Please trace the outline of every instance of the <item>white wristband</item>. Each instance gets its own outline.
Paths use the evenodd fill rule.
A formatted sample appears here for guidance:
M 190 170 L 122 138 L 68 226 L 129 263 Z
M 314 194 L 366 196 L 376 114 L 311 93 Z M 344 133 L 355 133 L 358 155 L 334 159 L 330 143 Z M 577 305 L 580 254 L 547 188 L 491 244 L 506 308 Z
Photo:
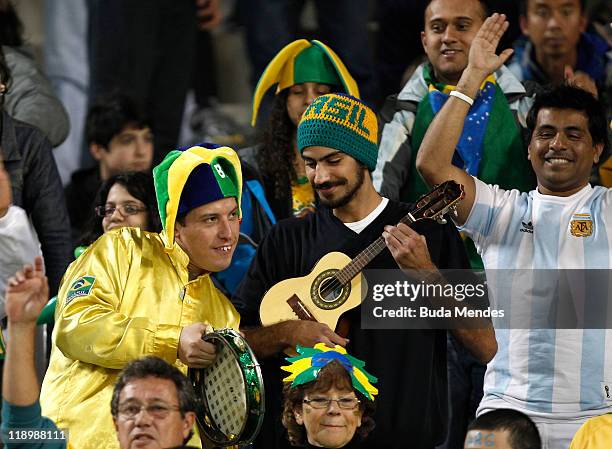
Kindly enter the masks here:
M 474 102 L 474 100 L 468 96 L 456 90 L 452 90 L 449 95 L 460 99 L 472 106 Z

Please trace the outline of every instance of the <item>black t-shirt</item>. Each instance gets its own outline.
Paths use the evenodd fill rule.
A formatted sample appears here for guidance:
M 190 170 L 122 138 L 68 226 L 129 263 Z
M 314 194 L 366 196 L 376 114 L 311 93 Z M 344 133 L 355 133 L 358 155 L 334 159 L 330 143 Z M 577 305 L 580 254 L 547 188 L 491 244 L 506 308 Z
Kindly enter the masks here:
M 377 411 L 375 417 L 376 427 L 364 443 L 363 447 L 389 448 L 432 448 L 444 440 L 447 414 L 446 347 L 446 332 L 442 330 L 366 330 L 360 328 L 360 309 L 356 308 L 345 314 L 350 323 L 348 352 L 365 362 L 367 371 L 378 377 Z M 255 259 L 232 301 L 240 313 L 242 326 L 259 325 L 258 311 L 261 299 L 266 291 L 279 281 L 308 274 L 320 258 L 331 251 L 341 251 L 352 258 L 382 234 L 385 225 L 395 224 L 412 209 L 411 205 L 390 201 L 382 213 L 358 235 L 334 216 L 331 210 L 324 207 L 304 218 L 283 220 L 274 227 L 259 246 Z M 449 221 L 448 225 L 440 225 L 432 221 L 420 221 L 412 227 L 425 237 L 432 260 L 439 269 L 469 268 L 469 263 L 462 241 L 456 229 Z M 290 447 L 280 428 L 282 376 L 279 366 L 286 364 L 281 356 L 262 361 L 266 393 L 266 420 L 260 436 L 261 448 Z M 368 268 L 399 268 L 387 248 L 369 263 Z

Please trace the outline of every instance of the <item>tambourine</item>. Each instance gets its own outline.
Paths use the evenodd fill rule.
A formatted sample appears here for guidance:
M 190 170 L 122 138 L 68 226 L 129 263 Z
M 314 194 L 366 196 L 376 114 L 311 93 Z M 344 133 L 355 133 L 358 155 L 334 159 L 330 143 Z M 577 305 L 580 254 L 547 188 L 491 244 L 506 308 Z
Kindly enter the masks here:
M 203 335 L 203 340 L 215 345 L 217 350 L 215 362 L 207 369 L 189 369 L 189 375 L 199 400 L 197 416 L 197 424 L 200 431 L 216 444 L 221 446 L 242 445 L 250 444 L 256 437 L 262 425 L 265 410 L 263 381 L 259 364 L 254 354 L 242 336 L 232 329 L 224 329 Z

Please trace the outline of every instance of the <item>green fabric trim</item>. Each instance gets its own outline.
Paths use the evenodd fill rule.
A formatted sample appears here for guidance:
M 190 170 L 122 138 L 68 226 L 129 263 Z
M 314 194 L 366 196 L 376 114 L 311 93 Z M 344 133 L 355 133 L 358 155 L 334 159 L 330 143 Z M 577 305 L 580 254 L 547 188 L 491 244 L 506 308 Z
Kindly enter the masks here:
M 153 169 L 153 175 L 156 194 L 157 202 L 161 223 L 164 230 L 166 229 L 166 206 L 169 199 L 168 188 L 168 171 L 173 163 L 183 152 L 178 150 L 174 150 L 169 152 L 161 163 Z
M 345 80 L 345 78 L 342 74 L 342 70 L 338 66 L 336 58 L 331 55 L 322 43 L 316 40 L 311 41 L 312 45 L 317 47 L 321 49 L 326 56 L 328 60 L 331 64 L 340 82 L 338 85 L 343 87 L 345 93 L 358 97 L 359 97 L 359 93 L 352 90 L 349 86 Z M 347 71 L 347 76 L 351 76 L 350 75 Z
M 216 157 L 211 160 L 210 167 L 224 198 L 231 197 L 238 197 L 238 181 L 236 172 L 232 164 L 224 157 Z M 221 167 L 221 171 L 216 167 L 217 166 Z
M 425 82 L 428 87 L 433 84 L 436 89 L 440 91 L 443 91 L 446 86 L 446 84 L 437 82 L 432 75 L 430 70 L 431 68 L 430 64 L 425 64 L 423 68 L 423 70 L 422 74 Z
M 314 45 L 305 49 L 294 59 L 294 80 L 295 84 L 299 84 L 307 82 L 321 83 L 331 85 L 342 86 L 343 84 L 336 70 L 326 52 L 321 48 Z

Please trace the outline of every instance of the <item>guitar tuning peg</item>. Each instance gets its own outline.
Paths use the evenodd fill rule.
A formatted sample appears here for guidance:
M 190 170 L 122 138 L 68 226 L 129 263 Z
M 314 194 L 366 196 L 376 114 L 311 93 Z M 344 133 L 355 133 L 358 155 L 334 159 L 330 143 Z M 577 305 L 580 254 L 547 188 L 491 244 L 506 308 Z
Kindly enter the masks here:
M 458 217 L 457 206 L 455 205 L 453 206 L 452 206 L 451 210 L 454 216 L 457 217 Z
M 439 216 L 436 220 L 438 224 L 443 224 L 441 225 L 447 224 L 447 220 L 442 216 Z

